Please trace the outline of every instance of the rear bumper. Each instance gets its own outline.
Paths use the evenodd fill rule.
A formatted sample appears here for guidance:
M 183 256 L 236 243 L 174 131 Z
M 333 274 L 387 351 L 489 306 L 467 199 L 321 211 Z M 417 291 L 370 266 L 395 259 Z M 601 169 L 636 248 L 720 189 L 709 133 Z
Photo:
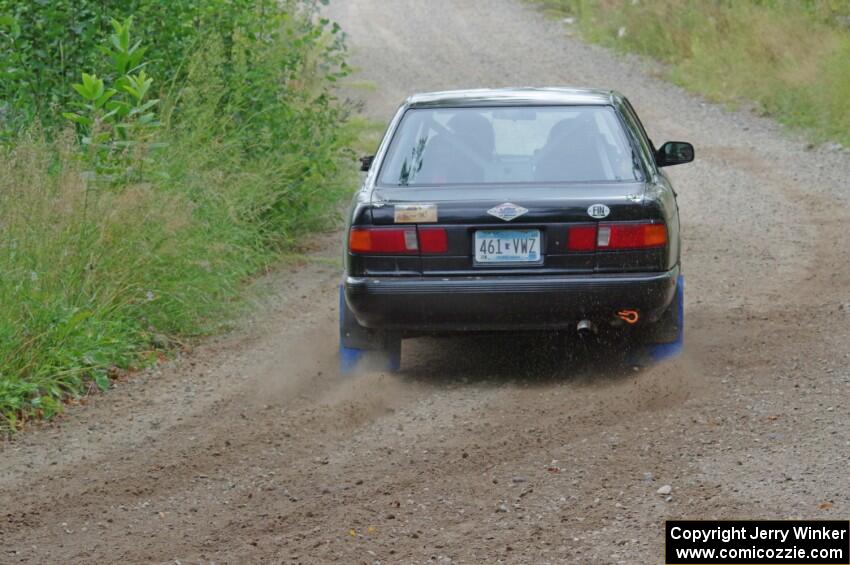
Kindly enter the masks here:
M 413 331 L 477 331 L 523 329 L 551 329 L 574 326 L 578 320 L 587 318 L 602 324 L 617 319 L 617 312 L 628 309 L 638 311 L 640 323 L 655 321 L 671 303 L 674 297 L 679 270 L 678 266 L 669 271 L 657 273 L 602 274 L 559 276 L 441 277 L 347 277 L 344 282 L 345 299 L 360 324 L 368 328 Z

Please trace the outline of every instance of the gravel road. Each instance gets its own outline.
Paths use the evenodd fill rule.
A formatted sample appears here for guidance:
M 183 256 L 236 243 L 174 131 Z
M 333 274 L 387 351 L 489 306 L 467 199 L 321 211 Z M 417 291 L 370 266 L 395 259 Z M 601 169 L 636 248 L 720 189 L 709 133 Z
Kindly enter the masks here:
M 683 219 L 687 325 L 685 355 L 672 362 L 638 372 L 595 350 L 574 355 L 538 338 L 415 340 L 405 344 L 405 367 L 398 377 L 369 372 L 346 379 L 336 373 L 336 295 L 339 234 L 329 234 L 315 245 L 319 261 L 278 272 L 260 282 L 269 289 L 255 316 L 231 333 L 70 409 L 58 422 L 28 431 L 0 447 L 0 563 L 321 563 L 656 563 L 661 559 L 664 518 L 841 518 L 850 516 L 850 265 L 847 238 L 850 155 L 840 150 L 811 146 L 750 111 L 733 112 L 705 102 L 661 80 L 655 66 L 583 44 L 526 5 L 512 0 L 339 0 L 329 12 L 348 31 L 358 80 L 376 87 L 352 89 L 370 116 L 385 120 L 408 92 L 431 89 L 507 85 L 564 85 L 613 87 L 630 96 L 654 140 L 687 139 L 697 147 L 697 163 L 673 169 Z

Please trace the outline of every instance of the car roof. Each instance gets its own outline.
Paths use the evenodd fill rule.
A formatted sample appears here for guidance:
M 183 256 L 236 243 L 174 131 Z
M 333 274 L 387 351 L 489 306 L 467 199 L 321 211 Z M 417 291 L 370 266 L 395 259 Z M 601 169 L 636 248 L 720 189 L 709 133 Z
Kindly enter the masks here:
M 526 87 L 526 88 L 477 89 L 422 93 L 411 95 L 404 104 L 409 108 L 475 106 L 551 105 L 610 105 L 615 98 L 622 97 L 616 92 L 611 90 L 557 87 L 537 88 Z

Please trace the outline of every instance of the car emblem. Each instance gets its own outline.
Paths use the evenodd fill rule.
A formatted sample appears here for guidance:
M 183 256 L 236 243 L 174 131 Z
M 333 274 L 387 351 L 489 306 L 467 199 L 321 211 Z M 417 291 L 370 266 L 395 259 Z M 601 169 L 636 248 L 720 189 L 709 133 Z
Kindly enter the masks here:
M 592 204 L 587 210 L 588 215 L 593 218 L 598 219 L 606 218 L 610 213 L 609 207 L 603 204 Z
M 504 203 L 488 210 L 487 213 L 505 221 L 510 221 L 528 212 L 528 209 L 511 203 Z

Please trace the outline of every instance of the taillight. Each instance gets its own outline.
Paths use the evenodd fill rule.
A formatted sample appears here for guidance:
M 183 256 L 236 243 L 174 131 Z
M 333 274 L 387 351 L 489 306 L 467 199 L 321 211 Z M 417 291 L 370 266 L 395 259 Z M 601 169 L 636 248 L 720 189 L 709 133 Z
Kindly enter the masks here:
M 582 225 L 569 227 L 567 246 L 570 251 L 592 251 L 597 249 L 604 250 L 633 249 L 664 247 L 667 243 L 667 236 L 666 225 L 659 223 L 604 223 L 597 226 Z
M 403 228 L 368 228 L 356 227 L 351 229 L 349 236 L 349 249 L 352 253 L 369 254 L 416 254 L 420 251 L 426 254 L 433 254 L 446 253 L 448 249 L 447 233 L 444 228 L 420 228 L 417 235 L 416 227 L 411 226 Z
M 435 254 L 446 253 L 448 250 L 448 242 L 447 233 L 444 228 L 419 228 L 419 246 L 423 254 Z
M 349 249 L 352 253 L 375 254 L 413 254 L 418 253 L 418 242 L 415 227 L 405 228 L 352 228 L 349 235 Z
M 596 247 L 597 233 L 597 228 L 595 224 L 593 225 L 573 226 L 569 228 L 567 246 L 570 251 L 594 251 Z
M 634 249 L 641 248 L 662 247 L 667 244 L 667 233 L 665 224 L 644 223 L 628 224 L 600 224 L 598 229 L 597 244 L 598 248 L 611 249 Z

